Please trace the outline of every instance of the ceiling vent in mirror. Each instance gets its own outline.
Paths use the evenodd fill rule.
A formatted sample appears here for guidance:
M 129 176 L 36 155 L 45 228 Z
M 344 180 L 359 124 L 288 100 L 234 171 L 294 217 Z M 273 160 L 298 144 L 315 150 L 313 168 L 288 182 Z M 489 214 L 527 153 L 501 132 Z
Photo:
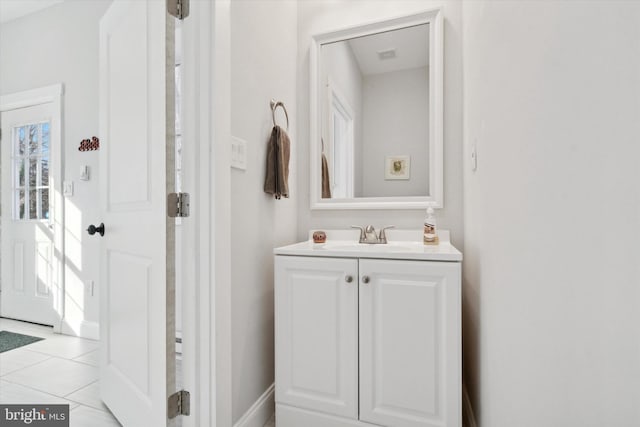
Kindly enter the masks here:
M 385 60 L 392 59 L 396 57 L 396 51 L 395 47 L 390 49 L 383 50 L 377 52 L 378 56 L 380 60 Z

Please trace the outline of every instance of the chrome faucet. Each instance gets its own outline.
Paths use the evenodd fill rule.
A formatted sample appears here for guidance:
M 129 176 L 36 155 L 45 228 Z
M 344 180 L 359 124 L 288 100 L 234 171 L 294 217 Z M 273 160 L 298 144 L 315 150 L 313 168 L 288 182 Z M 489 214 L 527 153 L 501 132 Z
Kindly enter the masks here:
M 359 229 L 360 231 L 359 243 L 372 244 L 387 244 L 387 240 L 385 230 L 388 229 L 396 227 L 394 226 L 386 226 L 381 229 L 379 234 L 377 234 L 373 225 L 369 225 L 365 227 L 357 226 L 352 226 L 350 227 Z

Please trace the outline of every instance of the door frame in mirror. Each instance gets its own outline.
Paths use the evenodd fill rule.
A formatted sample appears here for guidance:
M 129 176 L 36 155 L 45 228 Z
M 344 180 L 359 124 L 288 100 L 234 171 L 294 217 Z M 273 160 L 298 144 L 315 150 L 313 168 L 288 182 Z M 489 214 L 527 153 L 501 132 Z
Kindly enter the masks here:
M 313 210 L 391 209 L 421 209 L 431 205 L 436 208 L 443 208 L 443 53 L 444 49 L 442 9 L 438 8 L 414 14 L 349 27 L 334 31 L 318 34 L 312 37 L 310 55 L 310 207 Z M 320 75 L 320 54 L 322 45 L 382 32 L 396 30 L 422 24 L 429 24 L 429 188 L 429 195 L 408 197 L 363 197 L 347 199 L 322 199 L 321 194 L 321 97 L 325 92 L 321 86 Z

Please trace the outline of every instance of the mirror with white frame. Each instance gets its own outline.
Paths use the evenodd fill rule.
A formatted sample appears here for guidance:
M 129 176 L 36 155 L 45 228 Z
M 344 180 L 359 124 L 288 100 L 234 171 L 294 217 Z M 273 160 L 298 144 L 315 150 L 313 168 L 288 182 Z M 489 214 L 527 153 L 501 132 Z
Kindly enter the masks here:
M 310 157 L 311 209 L 414 209 L 428 206 L 443 207 L 443 45 L 442 12 L 438 9 L 417 14 L 358 26 L 313 36 L 311 51 L 311 138 Z

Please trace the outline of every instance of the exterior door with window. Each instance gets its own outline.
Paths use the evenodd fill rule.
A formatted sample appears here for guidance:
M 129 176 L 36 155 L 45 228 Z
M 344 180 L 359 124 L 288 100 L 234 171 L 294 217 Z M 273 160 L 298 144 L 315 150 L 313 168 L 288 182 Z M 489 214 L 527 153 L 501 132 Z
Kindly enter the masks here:
M 61 257 L 62 251 L 60 225 L 62 219 L 60 209 L 60 140 L 59 102 L 45 102 L 30 106 L 29 97 L 35 95 L 34 91 L 2 97 L 1 103 L 2 143 L 2 153 L 1 266 L 0 316 L 55 326 L 59 331 L 62 308 Z M 48 89 L 59 97 L 62 88 L 58 86 Z

